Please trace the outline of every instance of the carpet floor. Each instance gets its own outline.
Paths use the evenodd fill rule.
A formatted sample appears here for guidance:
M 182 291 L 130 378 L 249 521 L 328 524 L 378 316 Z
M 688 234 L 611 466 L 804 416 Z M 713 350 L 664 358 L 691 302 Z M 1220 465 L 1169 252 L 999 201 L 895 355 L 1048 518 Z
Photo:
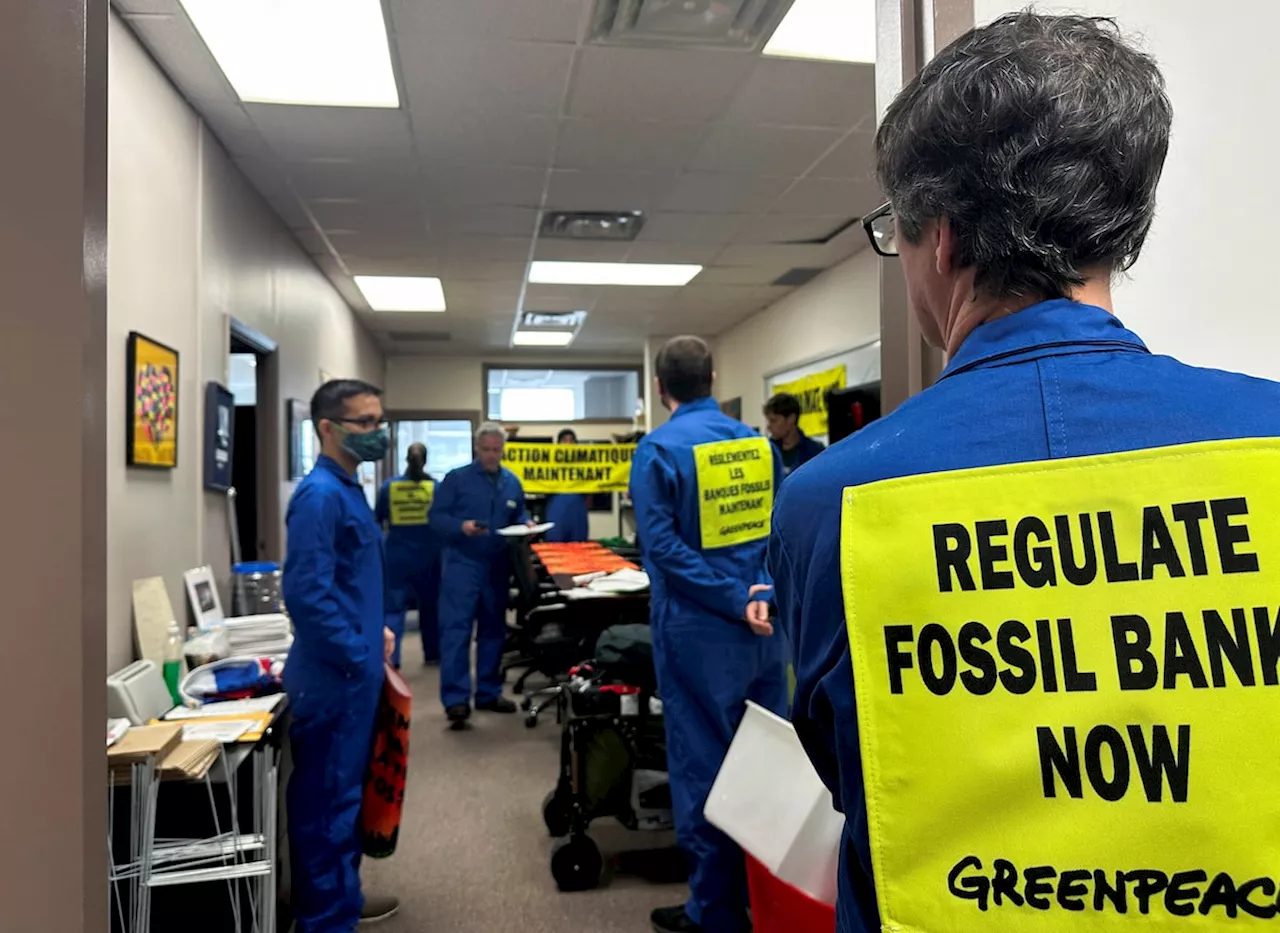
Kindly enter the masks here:
M 399 916 L 369 929 L 384 933 L 641 933 L 650 929 L 649 914 L 653 908 L 683 902 L 688 888 L 668 879 L 679 876 L 681 860 L 671 833 L 628 832 L 611 820 L 593 825 L 591 835 L 600 844 L 609 865 L 602 888 L 588 893 L 559 894 L 548 869 L 552 844 L 541 819 L 541 802 L 556 782 L 559 758 L 559 730 L 552 715 L 531 731 L 524 726 L 523 715 L 476 714 L 468 732 L 448 731 L 438 697 L 438 668 L 422 668 L 417 636 L 407 636 L 404 674 L 414 690 L 410 772 L 397 854 L 383 861 L 364 860 L 363 879 L 366 892 L 398 895 L 402 904 Z

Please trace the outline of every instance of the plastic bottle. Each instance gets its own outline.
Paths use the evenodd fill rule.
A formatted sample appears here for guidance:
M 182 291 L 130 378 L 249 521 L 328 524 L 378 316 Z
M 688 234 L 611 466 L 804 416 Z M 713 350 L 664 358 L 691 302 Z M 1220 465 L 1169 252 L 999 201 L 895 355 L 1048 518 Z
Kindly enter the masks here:
M 180 627 L 176 621 L 170 621 L 168 629 L 163 668 L 163 677 L 175 706 L 181 704 L 181 696 L 179 692 L 179 685 L 182 675 L 183 653 L 183 640 Z

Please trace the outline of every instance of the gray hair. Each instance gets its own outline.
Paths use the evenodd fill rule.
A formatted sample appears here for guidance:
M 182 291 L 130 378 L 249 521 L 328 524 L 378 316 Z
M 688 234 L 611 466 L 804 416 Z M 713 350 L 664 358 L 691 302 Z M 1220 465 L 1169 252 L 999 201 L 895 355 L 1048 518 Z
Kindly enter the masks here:
M 877 173 L 906 241 L 919 242 L 924 222 L 946 217 L 957 239 L 956 265 L 975 267 L 977 286 L 996 296 L 1062 297 L 1084 282 L 1089 269 L 1127 270 L 1137 259 L 1155 214 L 1155 195 L 1169 145 L 1172 111 L 1156 61 L 1126 43 L 1112 19 L 1041 15 L 1029 11 L 1010 14 L 966 34 L 938 54 L 903 90 L 888 110 L 876 137 Z
M 491 421 L 487 421 L 480 424 L 474 434 L 474 441 L 478 443 L 482 437 L 495 435 L 500 437 L 505 441 L 507 434 L 506 430 L 499 424 Z

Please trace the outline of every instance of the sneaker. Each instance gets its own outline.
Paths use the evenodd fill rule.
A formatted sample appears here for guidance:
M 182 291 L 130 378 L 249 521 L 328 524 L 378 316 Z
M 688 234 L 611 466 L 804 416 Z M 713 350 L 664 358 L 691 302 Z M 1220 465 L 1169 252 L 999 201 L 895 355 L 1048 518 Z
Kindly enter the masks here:
M 688 916 L 684 906 L 679 906 L 655 909 L 651 914 L 652 929 L 657 933 L 703 933 L 702 928 L 693 922 Z
M 397 898 L 389 896 L 370 896 L 366 897 L 359 922 L 360 926 L 372 925 L 391 918 L 398 913 L 400 904 Z
M 514 714 L 517 710 L 516 704 L 512 701 L 504 697 L 499 697 L 492 700 L 476 703 L 476 710 L 481 711 L 504 714 Z
M 446 708 L 446 715 L 453 730 L 458 731 L 465 729 L 471 714 L 471 709 L 469 705 L 465 704 L 461 704 L 451 706 Z

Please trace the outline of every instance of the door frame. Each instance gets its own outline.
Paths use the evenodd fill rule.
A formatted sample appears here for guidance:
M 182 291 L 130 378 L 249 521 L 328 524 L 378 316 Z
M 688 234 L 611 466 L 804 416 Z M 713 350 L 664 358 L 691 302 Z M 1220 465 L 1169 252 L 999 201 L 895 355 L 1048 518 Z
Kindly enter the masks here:
M 228 314 L 229 337 L 226 351 L 229 357 L 231 338 L 246 345 L 258 356 L 256 436 L 258 536 L 257 549 L 261 560 L 281 561 L 283 557 L 283 515 L 282 506 L 285 446 L 284 414 L 279 386 L 279 345 L 275 340 Z
M 481 412 L 477 410 L 396 409 L 387 411 L 383 414 L 391 426 L 391 435 L 387 455 L 383 462 L 384 472 L 387 477 L 394 477 L 399 475 L 401 464 L 396 463 L 397 439 L 395 432 L 396 421 L 465 420 L 470 422 L 473 435 L 482 421 Z

